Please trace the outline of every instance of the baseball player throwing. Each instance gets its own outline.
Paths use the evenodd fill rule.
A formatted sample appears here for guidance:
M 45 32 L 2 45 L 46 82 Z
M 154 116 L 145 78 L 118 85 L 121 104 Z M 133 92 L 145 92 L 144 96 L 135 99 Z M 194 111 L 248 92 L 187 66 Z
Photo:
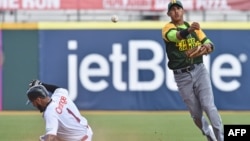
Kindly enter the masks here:
M 205 67 L 203 63 L 203 55 L 211 53 L 214 49 L 214 46 L 210 39 L 207 38 L 205 34 L 200 27 L 199 23 L 193 22 L 191 25 L 187 22 L 183 20 L 184 11 L 183 6 L 181 2 L 177 0 L 172 0 L 168 5 L 168 10 L 167 15 L 171 18 L 171 22 L 167 23 L 162 29 L 162 35 L 166 48 L 167 56 L 169 61 L 167 66 L 173 71 L 175 80 L 177 84 L 180 95 L 187 106 L 193 120 L 196 125 L 208 139 L 208 141 L 224 141 L 223 125 L 221 119 L 221 118 L 215 105 L 214 100 L 212 88 L 209 74 Z M 203 115 L 203 110 L 207 116 L 210 121 L 211 125 L 209 123 Z
M 46 132 L 44 136 L 40 136 L 40 141 L 91 141 L 93 133 L 91 128 L 88 124 L 87 119 L 82 116 L 81 115 L 78 109 L 71 99 L 69 98 L 67 90 L 54 85 L 48 84 L 43 83 L 38 80 L 34 80 L 30 83 L 30 87 L 27 92 L 28 102 L 31 102 L 39 111 L 43 113 L 43 117 L 45 121 Z M 50 93 L 52 94 L 50 98 Z

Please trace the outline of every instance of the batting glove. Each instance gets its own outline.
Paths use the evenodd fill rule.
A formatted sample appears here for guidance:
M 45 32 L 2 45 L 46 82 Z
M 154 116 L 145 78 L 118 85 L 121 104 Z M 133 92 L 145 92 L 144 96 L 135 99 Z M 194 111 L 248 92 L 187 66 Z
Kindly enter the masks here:
M 39 141 L 45 141 L 45 135 L 41 135 L 39 138 Z

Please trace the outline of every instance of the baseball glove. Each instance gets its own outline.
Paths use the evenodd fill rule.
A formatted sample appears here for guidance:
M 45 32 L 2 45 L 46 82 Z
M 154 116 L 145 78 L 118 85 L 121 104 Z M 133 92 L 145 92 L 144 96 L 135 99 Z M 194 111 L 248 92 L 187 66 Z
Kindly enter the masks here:
M 210 54 L 208 53 L 212 52 L 212 48 L 210 46 L 203 44 L 205 45 L 195 47 L 189 50 L 185 51 L 186 56 L 189 58 L 195 58 L 200 56 Z

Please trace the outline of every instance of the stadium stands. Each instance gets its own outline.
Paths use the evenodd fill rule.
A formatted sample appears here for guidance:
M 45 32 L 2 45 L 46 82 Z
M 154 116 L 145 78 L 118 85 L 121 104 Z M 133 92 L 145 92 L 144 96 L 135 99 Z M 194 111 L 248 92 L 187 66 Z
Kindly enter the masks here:
M 118 15 L 120 21 L 136 21 L 153 20 L 157 20 L 161 21 L 165 20 L 169 20 L 167 14 L 166 16 L 166 11 L 151 11 L 119 10 L 18 10 L 14 11 L 4 11 L 0 12 L 0 18 L 1 22 L 27 22 L 50 21 L 109 21 L 112 14 Z M 209 10 L 211 11 L 187 11 L 185 17 L 186 15 L 186 20 L 191 21 L 250 21 L 250 11 L 227 10 L 223 11 Z

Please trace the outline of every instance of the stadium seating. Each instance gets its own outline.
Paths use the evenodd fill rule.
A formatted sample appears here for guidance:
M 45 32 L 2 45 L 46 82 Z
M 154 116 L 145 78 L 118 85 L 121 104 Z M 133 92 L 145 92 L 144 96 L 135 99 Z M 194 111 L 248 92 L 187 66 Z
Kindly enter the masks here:
M 49 21 L 109 21 L 111 16 L 111 15 L 115 14 L 119 16 L 119 21 L 133 21 L 154 20 L 158 20 L 162 21 L 169 20 L 168 16 L 166 16 L 166 11 L 140 11 L 112 10 L 18 10 L 16 11 L 4 11 L 0 12 L 0 20 L 3 22 L 26 22 Z M 224 11 L 218 11 L 215 10 L 211 11 L 187 11 L 185 18 L 190 21 L 250 21 L 250 11 L 234 11 L 230 10 Z

